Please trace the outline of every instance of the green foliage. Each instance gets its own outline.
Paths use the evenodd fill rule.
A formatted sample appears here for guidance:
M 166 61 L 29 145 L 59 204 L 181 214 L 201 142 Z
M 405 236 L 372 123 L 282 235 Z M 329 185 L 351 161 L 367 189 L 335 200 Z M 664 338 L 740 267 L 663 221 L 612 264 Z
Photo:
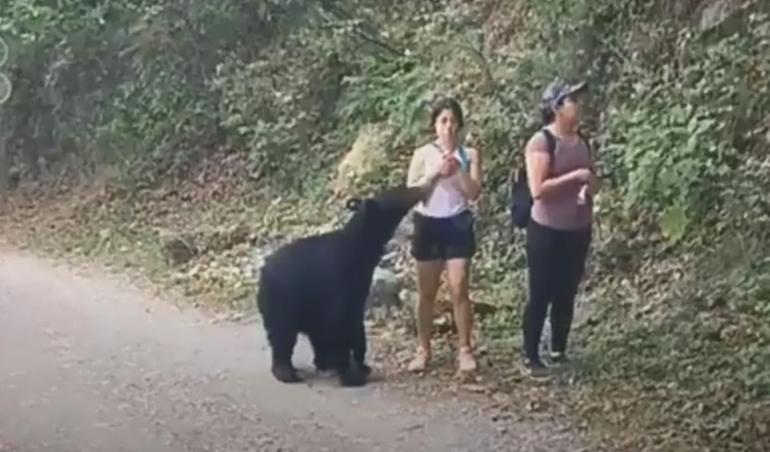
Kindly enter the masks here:
M 346 123 L 358 124 L 388 118 L 399 131 L 398 141 L 413 139 L 424 134 L 425 128 L 424 114 L 427 101 L 426 93 L 430 89 L 426 69 L 407 57 L 402 57 L 383 63 L 373 59 L 367 59 L 361 63 L 361 73 L 354 76 L 346 77 L 344 83 L 346 89 L 344 103 L 340 111 L 340 120 Z
M 673 242 L 678 242 L 684 236 L 688 222 L 688 218 L 684 209 L 680 205 L 676 204 L 666 209 L 660 221 L 660 224 L 662 231 L 667 238 Z
M 749 33 L 734 34 L 712 45 L 702 46 L 690 32 L 681 35 L 679 47 L 688 49 L 687 64 L 681 68 L 648 68 L 632 66 L 633 73 L 624 75 L 619 83 L 628 86 L 621 103 L 607 113 L 606 134 L 612 138 L 604 149 L 603 157 L 609 160 L 629 206 L 652 212 L 667 212 L 671 208 L 681 209 L 692 217 L 706 218 L 715 208 L 731 198 L 722 198 L 726 187 L 731 185 L 744 169 L 743 163 L 752 146 L 742 138 L 747 131 L 744 127 L 759 119 L 757 107 L 767 108 L 767 86 L 758 86 L 751 71 L 767 65 L 768 39 L 761 29 L 749 27 Z M 752 21 L 755 27 L 768 19 L 763 16 L 755 16 Z M 645 69 L 649 75 L 641 80 L 635 73 Z
M 479 254 L 474 264 L 474 298 L 507 306 L 485 321 L 486 337 L 507 341 L 518 331 L 519 308 L 526 295 L 525 259 L 520 235 L 511 236 L 507 215 L 507 177 L 512 166 L 521 165 L 522 146 L 539 126 L 538 93 L 556 75 L 589 80 L 591 87 L 584 125 L 607 181 L 596 207 L 603 237 L 596 242 L 588 291 L 591 322 L 575 336 L 585 348 L 589 365 L 583 371 L 598 388 L 617 389 L 621 380 L 634 383 L 641 394 L 665 393 L 669 423 L 723 449 L 760 442 L 759 422 L 770 381 L 761 364 L 770 352 L 767 321 L 770 317 L 768 263 L 770 216 L 766 151 L 770 105 L 770 21 L 765 1 L 750 0 L 730 14 L 730 23 L 700 29 L 700 14 L 715 1 L 582 0 L 477 2 L 379 1 L 182 0 L 110 2 L 59 1 L 56 10 L 41 1 L 9 0 L 0 19 L 0 32 L 10 45 L 14 96 L 3 108 L 3 124 L 11 133 L 12 160 L 35 176 L 39 159 L 49 159 L 67 136 L 75 136 L 87 156 L 118 165 L 129 182 L 144 185 L 187 174 L 197 160 L 222 147 L 250 161 L 249 172 L 260 193 L 279 193 L 284 200 L 323 205 L 336 166 L 366 124 L 382 124 L 396 131 L 385 146 L 386 164 L 360 182 L 362 191 L 403 181 L 411 150 L 432 137 L 427 122 L 429 104 L 438 96 L 454 95 L 466 110 L 466 140 L 484 155 L 484 195 L 478 206 Z
M 280 13 L 302 3 L 288 2 L 230 0 L 214 4 L 197 0 L 175 0 L 157 4 L 136 0 L 119 4 L 112 2 L 59 2 L 56 9 L 39 3 L 18 0 L 10 2 L 0 24 L 0 29 L 12 48 L 12 77 L 16 88 L 11 100 L 5 107 L 4 125 L 11 130 L 13 159 L 20 161 L 33 178 L 39 171 L 39 158 L 52 160 L 66 137 L 76 137 L 84 149 L 79 150 L 106 162 L 118 164 L 126 175 L 136 181 L 152 181 L 165 174 L 178 175 L 188 170 L 192 162 L 221 141 L 216 105 L 218 97 L 207 85 L 222 53 L 241 48 L 244 42 L 261 42 L 273 26 L 272 12 Z
M 596 118 L 595 133 L 601 165 L 611 173 L 614 192 L 603 209 L 616 237 L 596 252 L 598 273 L 591 277 L 598 305 L 583 335 L 590 364 L 583 373 L 604 390 L 619 389 L 629 383 L 666 399 L 667 413 L 658 412 L 659 419 L 648 419 L 650 429 L 672 424 L 719 450 L 760 450 L 767 441 L 757 423 L 767 422 L 767 411 L 762 408 L 769 375 L 754 364 L 768 353 L 767 318 L 761 313 L 766 305 L 767 269 L 762 263 L 768 249 L 767 223 L 768 201 L 757 192 L 769 179 L 759 171 L 766 159 L 761 150 L 767 142 L 755 132 L 767 120 L 769 85 L 757 83 L 757 78 L 768 75 L 768 18 L 757 1 L 747 6 L 742 25 L 722 35 L 701 33 L 677 18 L 655 22 L 658 12 L 651 6 L 645 10 L 630 2 L 615 2 L 613 18 L 588 18 L 588 22 L 603 24 L 597 40 L 607 46 L 594 54 L 604 62 L 602 82 L 591 99 L 606 107 Z M 623 243 L 624 236 L 639 243 L 636 247 Z M 669 243 L 659 240 L 659 230 Z M 575 31 L 563 37 L 575 39 Z

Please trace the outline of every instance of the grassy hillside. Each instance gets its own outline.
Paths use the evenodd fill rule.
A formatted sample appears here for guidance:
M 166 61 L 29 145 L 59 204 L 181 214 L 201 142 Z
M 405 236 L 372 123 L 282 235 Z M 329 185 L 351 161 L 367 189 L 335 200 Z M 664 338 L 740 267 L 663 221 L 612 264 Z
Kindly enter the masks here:
M 329 225 L 341 212 L 332 199 L 337 165 L 355 142 L 377 132 L 376 146 L 387 158 L 347 191 L 359 192 L 404 179 L 410 150 L 428 138 L 425 104 L 440 93 L 458 96 L 468 114 L 467 140 L 485 152 L 485 193 L 479 211 L 480 256 L 474 268 L 474 298 L 500 307 L 484 320 L 484 338 L 494 347 L 512 349 L 518 344 L 519 316 L 526 281 L 521 237 L 508 228 L 506 179 L 511 166 L 520 164 L 520 148 L 537 126 L 536 101 L 544 85 L 556 74 L 587 79 L 592 85 L 586 129 L 593 140 L 608 187 L 597 202 L 598 233 L 575 339 L 585 362 L 578 379 L 576 416 L 635 434 L 630 450 L 770 450 L 770 326 L 770 208 L 766 194 L 770 184 L 770 3 L 760 0 L 575 0 L 395 1 L 199 0 L 57 2 L 9 0 L 2 5 L 0 33 L 13 51 L 5 70 L 14 81 L 14 95 L 1 111 L 11 185 L 58 187 L 95 179 L 101 168 L 111 167 L 117 176 L 94 199 L 81 199 L 74 211 L 58 211 L 47 220 L 59 229 L 56 242 L 87 253 L 161 255 L 158 227 L 186 230 L 193 224 L 213 227 L 189 232 L 205 246 L 183 273 L 185 284 L 235 306 L 254 291 L 244 270 L 251 245 Z M 165 275 L 177 272 L 158 258 L 157 271 Z

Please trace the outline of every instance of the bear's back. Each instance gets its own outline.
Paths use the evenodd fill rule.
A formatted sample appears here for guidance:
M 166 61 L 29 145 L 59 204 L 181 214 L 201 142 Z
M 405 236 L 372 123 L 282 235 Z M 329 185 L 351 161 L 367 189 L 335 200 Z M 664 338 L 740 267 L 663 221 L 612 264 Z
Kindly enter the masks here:
M 311 285 L 305 287 L 317 287 L 330 278 L 342 271 L 343 263 L 349 260 L 347 254 L 355 250 L 349 250 L 342 235 L 337 230 L 313 236 L 301 238 L 278 249 L 266 258 L 261 271 L 271 277 L 289 281 L 293 284 L 300 284 Z

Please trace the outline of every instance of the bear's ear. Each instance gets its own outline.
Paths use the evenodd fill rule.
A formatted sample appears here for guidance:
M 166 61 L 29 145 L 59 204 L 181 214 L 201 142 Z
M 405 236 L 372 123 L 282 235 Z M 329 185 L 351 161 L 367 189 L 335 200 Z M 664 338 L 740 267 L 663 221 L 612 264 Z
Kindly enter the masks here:
M 362 201 L 360 198 L 350 198 L 346 203 L 346 208 L 349 210 L 354 211 L 358 210 L 359 206 L 361 205 Z

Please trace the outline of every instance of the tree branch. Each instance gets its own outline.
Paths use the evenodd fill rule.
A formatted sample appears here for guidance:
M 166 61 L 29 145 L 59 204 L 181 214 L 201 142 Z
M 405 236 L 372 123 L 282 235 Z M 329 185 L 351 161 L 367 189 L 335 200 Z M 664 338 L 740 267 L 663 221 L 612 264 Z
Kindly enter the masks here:
M 375 36 L 376 31 L 368 32 L 355 25 L 353 31 L 356 36 L 365 41 L 387 51 L 395 56 L 403 56 L 404 54 L 402 50 L 397 49 L 392 45 L 382 40 Z M 327 0 L 320 2 L 322 11 L 324 10 L 334 16 L 337 20 L 358 21 L 352 14 L 336 5 L 331 1 Z M 333 21 L 327 17 L 328 23 Z

